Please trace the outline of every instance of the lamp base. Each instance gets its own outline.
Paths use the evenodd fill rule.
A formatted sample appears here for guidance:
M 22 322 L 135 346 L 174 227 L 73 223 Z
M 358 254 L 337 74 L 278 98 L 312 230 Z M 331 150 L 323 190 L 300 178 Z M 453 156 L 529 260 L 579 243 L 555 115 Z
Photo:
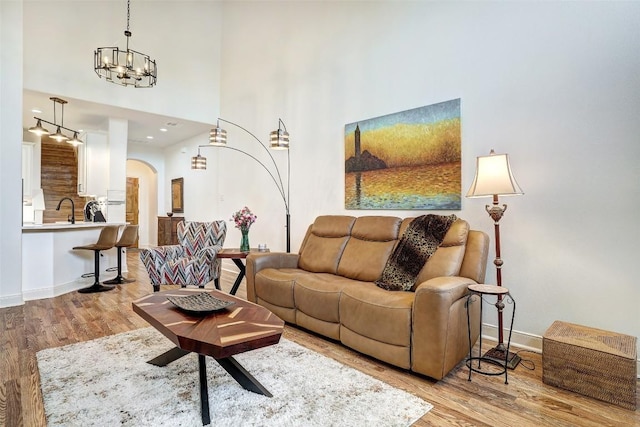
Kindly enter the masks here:
M 507 361 L 506 365 L 508 369 L 515 369 L 521 360 L 520 356 L 512 352 L 507 352 L 503 345 L 498 345 L 498 346 L 489 350 L 484 354 L 483 358 L 488 359 L 497 364 L 504 366 L 505 362 L 505 353 L 508 353 L 507 357 Z

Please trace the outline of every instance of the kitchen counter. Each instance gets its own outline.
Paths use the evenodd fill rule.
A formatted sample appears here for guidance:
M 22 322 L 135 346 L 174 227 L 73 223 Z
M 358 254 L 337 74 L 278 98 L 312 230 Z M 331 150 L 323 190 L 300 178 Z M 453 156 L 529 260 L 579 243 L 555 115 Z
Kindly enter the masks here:
M 64 221 L 66 222 L 61 222 L 38 224 L 23 224 L 22 228 L 23 232 L 36 231 L 40 231 L 44 230 L 48 231 L 53 230 L 71 230 L 76 229 L 97 228 L 101 228 L 107 225 L 126 225 L 123 223 L 116 223 L 94 222 L 90 222 L 78 221 L 74 224 Z
M 82 250 L 75 250 L 71 248 L 97 242 L 101 229 L 107 225 L 117 225 L 124 226 L 126 223 L 107 223 L 79 222 L 72 224 L 66 223 L 24 224 L 22 228 L 22 288 L 24 300 L 30 300 L 53 297 L 89 286 L 94 282 L 93 276 L 85 278 L 81 276 L 86 273 L 92 273 L 94 269 L 94 251 Z M 114 246 L 111 250 L 101 251 L 102 256 L 100 262 L 100 281 L 113 279 L 118 272 L 106 272 L 106 268 L 117 267 L 117 250 Z M 126 257 L 123 257 L 122 271 L 127 271 Z

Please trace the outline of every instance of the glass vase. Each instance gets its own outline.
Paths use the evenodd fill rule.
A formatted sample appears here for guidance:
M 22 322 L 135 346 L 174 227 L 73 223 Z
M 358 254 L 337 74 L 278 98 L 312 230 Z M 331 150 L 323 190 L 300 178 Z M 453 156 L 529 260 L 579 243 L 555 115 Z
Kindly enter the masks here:
M 243 252 L 249 252 L 250 250 L 249 237 L 248 238 L 249 230 L 247 229 L 241 229 L 242 237 L 241 236 L 240 251 Z

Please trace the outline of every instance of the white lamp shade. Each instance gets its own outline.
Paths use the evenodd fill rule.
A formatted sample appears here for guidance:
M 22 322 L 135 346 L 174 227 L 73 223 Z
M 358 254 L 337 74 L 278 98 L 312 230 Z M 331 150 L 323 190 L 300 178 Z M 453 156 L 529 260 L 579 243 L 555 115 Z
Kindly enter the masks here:
M 492 149 L 490 156 L 481 156 L 477 157 L 477 163 L 476 174 L 472 184 L 466 196 L 471 198 L 476 197 L 484 197 L 496 195 L 520 195 L 524 194 L 513 176 L 510 166 L 507 154 L 495 154 Z

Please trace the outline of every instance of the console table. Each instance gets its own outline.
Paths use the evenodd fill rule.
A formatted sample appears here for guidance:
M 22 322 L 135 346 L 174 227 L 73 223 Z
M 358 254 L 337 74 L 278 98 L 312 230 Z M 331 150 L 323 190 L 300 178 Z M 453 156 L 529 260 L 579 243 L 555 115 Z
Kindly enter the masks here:
M 160 246 L 173 245 L 178 244 L 177 235 L 177 224 L 185 219 L 182 217 L 178 217 L 158 216 L 158 228 L 157 245 Z

